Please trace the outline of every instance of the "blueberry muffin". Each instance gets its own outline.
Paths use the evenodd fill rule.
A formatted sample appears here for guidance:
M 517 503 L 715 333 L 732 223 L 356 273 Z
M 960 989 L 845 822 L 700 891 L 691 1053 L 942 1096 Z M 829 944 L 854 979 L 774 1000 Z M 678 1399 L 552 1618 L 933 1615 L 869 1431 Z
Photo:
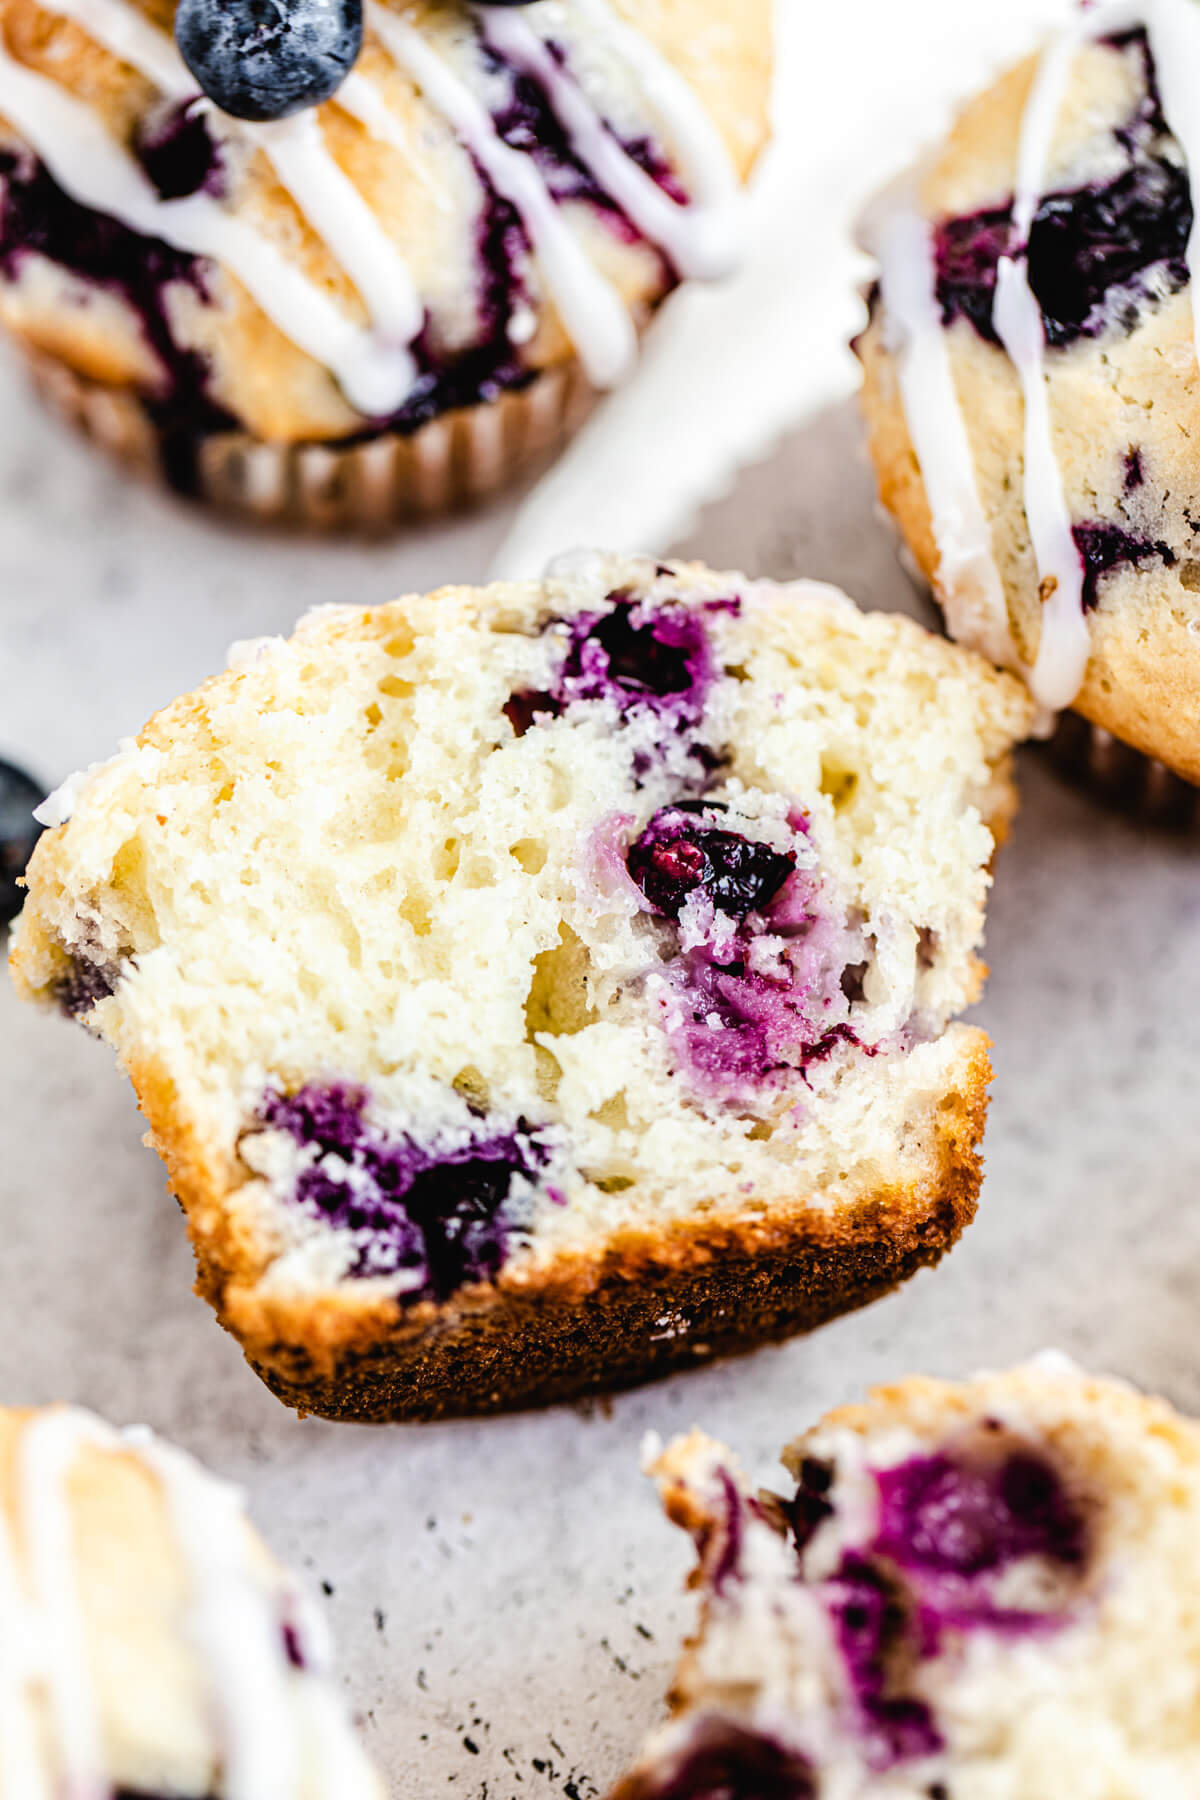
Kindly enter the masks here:
M 594 390 L 629 373 L 640 328 L 680 279 L 722 275 L 738 260 L 742 185 L 765 138 L 771 58 L 770 0 L 748 0 L 733 18 L 711 0 L 543 0 L 531 5 L 474 5 L 460 0 L 125 0 L 0 0 L 0 318 L 30 355 L 49 395 L 103 441 L 180 489 L 264 518 L 328 526 L 375 526 L 488 493 L 562 438 Z
M 1193 175 L 1200 146 L 1190 95 L 1200 77 L 1200 12 L 1190 0 L 1158 0 L 1142 8 L 1104 4 L 1081 11 L 1056 41 L 967 107 L 945 145 L 871 209 L 863 236 L 880 263 L 868 328 L 859 343 L 870 444 L 883 498 L 923 576 L 932 584 L 953 635 L 1026 676 L 1046 713 L 1071 707 L 1097 731 L 1097 746 L 1117 740 L 1192 783 L 1200 782 L 1200 467 L 1192 447 L 1200 417 L 1196 343 L 1200 285 L 1192 280 Z
M 752 1795 L 779 1800 L 1139 1800 L 1182 1800 L 1200 1790 L 1200 1611 L 1195 1594 L 1195 1542 L 1200 1523 L 1200 1426 L 1117 1381 L 1094 1379 L 1049 1355 L 1011 1373 L 983 1375 L 961 1385 L 915 1378 L 875 1392 L 867 1404 L 836 1411 L 783 1452 L 793 1485 L 782 1495 L 753 1492 L 727 1450 L 698 1432 L 671 1445 L 655 1468 L 668 1514 L 696 1538 L 703 1623 L 678 1668 L 672 1721 L 657 1731 L 617 1793 L 619 1800 L 703 1800 Z
M 112 761 L 67 786 L 32 862 L 12 959 L 22 993 L 77 1017 L 112 1042 L 132 1080 L 191 1227 L 202 1289 L 275 1392 L 299 1409 L 379 1420 L 518 1404 L 602 1388 L 813 1325 L 884 1291 L 952 1244 L 974 1209 L 988 1067 L 984 1034 L 951 1020 L 979 994 L 982 916 L 994 843 L 1013 806 L 1008 753 L 1030 718 L 1021 684 L 901 618 L 863 615 L 833 589 L 760 583 L 691 566 L 581 555 L 544 580 L 315 613 L 293 636 L 238 647 L 232 668 L 164 711 Z
M 330 1674 L 328 1633 L 307 1594 L 277 1565 L 249 1523 L 240 1494 L 146 1430 L 115 1431 L 91 1413 L 57 1405 L 33 1411 L 0 1410 L 0 1791 L 16 1800 L 48 1800 L 51 1795 L 120 1800 L 383 1800 L 383 1790 L 350 1729 Z

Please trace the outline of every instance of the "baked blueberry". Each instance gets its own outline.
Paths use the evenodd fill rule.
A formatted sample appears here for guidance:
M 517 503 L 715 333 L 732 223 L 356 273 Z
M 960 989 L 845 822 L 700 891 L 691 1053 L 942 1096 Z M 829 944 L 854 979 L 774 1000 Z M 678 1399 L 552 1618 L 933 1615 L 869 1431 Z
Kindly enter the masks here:
M 822 1317 L 846 1289 L 856 1300 L 943 1253 L 971 1214 L 986 1068 L 980 1034 L 950 1019 L 979 990 L 975 961 L 992 839 L 982 819 L 1008 806 L 1006 760 L 1030 713 L 1022 688 L 896 616 L 863 616 L 833 591 L 587 553 L 536 581 L 333 610 L 272 641 L 151 727 L 155 758 L 134 746 L 75 786 L 71 819 L 36 850 L 11 965 L 22 994 L 70 1011 L 121 1049 L 195 1230 L 204 1288 L 276 1391 L 309 1411 L 376 1419 L 487 1409 L 593 1390 Z M 636 1262 L 667 1231 L 678 1277 Z M 179 1047 L 170 1084 L 144 1079 Z M 169 1146 L 194 1138 L 204 1153 L 181 1161 Z M 724 750 L 719 768 L 692 755 L 707 742 Z M 730 1295 L 727 1266 L 752 1299 Z
M 180 0 L 175 16 L 175 35 L 181 55 L 206 94 L 224 111 L 236 117 L 254 121 L 277 120 L 320 103 L 334 94 L 359 57 L 363 36 L 362 0 Z
M 795 1498 L 752 1487 L 727 1449 L 697 1430 L 675 1440 L 653 1466 L 668 1516 L 695 1538 L 700 1620 L 674 1676 L 671 1721 L 657 1728 L 610 1800 L 756 1800 L 782 1791 L 760 1776 L 787 1752 L 800 1759 L 810 1793 L 824 1800 L 969 1800 L 986 1795 L 1052 1800 L 1068 1795 L 1193 1794 L 1199 1766 L 1197 1580 L 1188 1550 L 1200 1520 L 1200 1424 L 1116 1381 L 1092 1377 L 1050 1354 L 1021 1367 L 954 1383 L 912 1377 L 829 1414 L 785 1449 L 781 1459 L 798 1484 Z M 740 1753 L 766 1737 L 778 1754 L 769 1761 Z
M 163 200 L 182 198 L 203 190 L 220 197 L 224 184 L 219 152 L 209 131 L 203 101 L 195 99 L 172 103 L 147 116 L 136 135 L 135 147 L 138 158 Z
M 41 830 L 33 815 L 33 809 L 45 796 L 44 790 L 24 771 L 0 758 L 0 925 L 14 917 L 22 905 L 22 892 L 17 883 L 25 868 Z
M 796 865 L 796 852 L 775 852 L 768 845 L 704 820 L 707 815 L 719 815 L 725 809 L 715 803 L 682 803 L 660 810 L 628 852 L 627 865 L 632 878 L 656 910 L 675 918 L 692 893 L 703 893 L 717 910 L 741 919 L 750 911 L 762 911 L 774 898 Z

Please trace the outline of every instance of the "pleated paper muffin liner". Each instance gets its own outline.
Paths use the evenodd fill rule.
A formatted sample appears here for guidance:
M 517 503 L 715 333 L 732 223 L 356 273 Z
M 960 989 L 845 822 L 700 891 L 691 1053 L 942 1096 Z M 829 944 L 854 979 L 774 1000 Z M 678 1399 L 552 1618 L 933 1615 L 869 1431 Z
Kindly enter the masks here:
M 1133 748 L 1079 714 L 1068 712 L 1061 714 L 1045 747 L 1050 759 L 1074 782 L 1100 795 L 1111 807 L 1156 826 L 1185 832 L 1200 831 L 1200 790 L 1157 760 Z
M 28 356 L 37 388 L 54 409 L 127 466 L 157 482 L 246 521 L 317 532 L 381 534 L 404 522 L 433 519 L 487 500 L 548 463 L 585 419 L 596 397 L 577 361 L 539 372 L 525 388 L 503 392 L 497 399 L 446 413 L 407 435 L 389 432 L 356 443 L 273 444 L 239 431 L 220 432 L 199 440 L 184 483 L 170 475 L 164 458 L 163 437 L 148 407 L 134 390 L 92 382 L 55 359 L 34 353 Z

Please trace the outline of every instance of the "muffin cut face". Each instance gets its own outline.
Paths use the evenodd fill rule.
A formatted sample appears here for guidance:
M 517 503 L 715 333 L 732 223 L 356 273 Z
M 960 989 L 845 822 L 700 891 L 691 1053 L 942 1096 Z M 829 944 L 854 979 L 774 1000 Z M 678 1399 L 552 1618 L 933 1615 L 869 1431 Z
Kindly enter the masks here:
M 653 15 L 596 0 L 519 10 L 434 0 L 403 8 L 372 0 L 363 55 L 330 102 L 273 124 L 234 120 L 201 95 L 170 36 L 174 6 L 149 0 L 5 0 L 0 7 L 0 180 L 0 314 L 23 341 L 89 379 L 140 395 L 176 485 L 187 486 L 206 439 L 240 429 L 274 444 L 408 435 L 442 414 L 492 400 L 576 355 L 593 384 L 607 387 L 629 371 L 639 323 L 681 276 L 723 273 L 737 256 L 739 185 L 764 137 L 770 43 L 769 8 L 754 0 L 735 28 L 711 19 L 699 0 Z
M 1060 1358 L 1045 1357 L 1022 1369 L 957 1385 L 916 1379 L 878 1391 L 866 1405 L 838 1410 L 783 1453 L 795 1492 L 754 1495 L 725 1449 L 697 1432 L 671 1446 L 655 1467 L 668 1514 L 696 1536 L 703 1607 L 702 1632 L 686 1651 L 674 1689 L 675 1719 L 656 1734 L 618 1792 L 622 1800 L 694 1800 L 728 1793 L 778 1796 L 778 1800 L 1008 1800 L 1052 1800 L 1066 1790 L 1090 1800 L 1140 1800 L 1192 1790 L 1200 1764 L 1194 1709 L 1200 1666 L 1189 1550 L 1200 1500 L 1200 1436 L 1194 1423 L 1112 1381 L 1091 1380 Z
M 1195 156 L 1186 92 L 1200 67 L 1200 18 L 1190 0 L 1157 0 L 1144 7 L 1101 6 L 1082 13 L 1038 60 L 1022 66 L 966 110 L 952 135 L 900 197 L 882 199 L 864 233 L 881 262 L 870 325 L 859 343 L 871 447 L 886 504 L 946 609 L 953 634 L 1026 674 L 1044 708 L 1068 706 L 1194 781 L 1200 772 L 1196 739 L 1195 482 L 1187 451 L 1195 402 L 1195 290 L 1189 262 Z
M 246 1517 L 242 1495 L 142 1428 L 118 1432 L 90 1413 L 60 1406 L 0 1412 L 0 1627 L 8 1650 L 0 1666 L 0 1779 L 14 1795 L 88 1794 L 122 1800 L 237 1800 L 267 1793 L 289 1800 L 382 1800 L 383 1788 L 358 1745 L 333 1689 L 328 1632 L 307 1594 L 273 1559 Z
M 170 708 L 73 794 L 74 814 L 35 857 L 12 959 L 20 986 L 107 1035 L 128 1068 L 192 1224 L 204 1288 L 272 1382 L 301 1404 L 384 1414 L 491 1403 L 622 1378 L 712 1346 L 777 1334 L 869 1295 L 951 1242 L 973 1205 L 986 1059 L 979 1034 L 948 1023 L 973 997 L 993 832 L 1011 808 L 1005 758 L 1029 717 L 1020 686 L 899 619 L 863 616 L 831 589 L 773 586 L 702 569 L 592 556 L 572 560 L 544 583 L 444 592 L 368 612 L 328 608 L 293 637 L 239 648 L 231 671 Z M 739 1317 L 713 1276 L 734 1271 L 770 1305 Z M 819 1241 L 837 1290 L 817 1300 L 810 1285 Z M 344 1359 L 386 1359 L 390 1374 L 369 1367 L 352 1395 Z M 525 1362 L 497 1376 L 496 1356 L 521 1343 Z

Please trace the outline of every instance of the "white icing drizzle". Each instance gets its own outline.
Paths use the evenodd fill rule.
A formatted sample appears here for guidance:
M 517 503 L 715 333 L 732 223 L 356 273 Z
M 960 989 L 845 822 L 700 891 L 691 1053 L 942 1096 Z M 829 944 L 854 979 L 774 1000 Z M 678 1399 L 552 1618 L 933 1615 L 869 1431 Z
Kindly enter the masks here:
M 367 417 L 385 416 L 404 404 L 418 375 L 410 347 L 423 326 L 424 310 L 416 285 L 388 233 L 328 149 L 315 111 L 269 125 L 233 120 L 197 96 L 197 87 L 170 37 L 126 0 L 40 0 L 45 10 L 70 19 L 174 102 L 197 97 L 217 137 L 236 139 L 266 155 L 277 178 L 358 292 L 372 324 L 365 330 L 284 258 L 271 242 L 207 195 L 162 201 L 141 170 L 83 103 L 0 48 L 0 105 L 68 194 L 145 235 L 158 236 L 181 252 L 225 263 L 284 335 L 331 371 L 351 405 Z M 683 78 L 639 33 L 612 16 L 603 0 L 576 0 L 594 30 L 605 32 L 639 83 L 693 185 L 693 205 L 678 205 L 625 153 L 581 90 L 525 22 L 487 6 L 478 9 L 496 41 L 511 37 L 521 53 L 513 59 L 543 81 L 578 154 L 645 236 L 662 247 L 683 274 L 720 275 L 737 259 L 740 186 L 722 138 Z M 470 150 L 498 192 L 517 209 L 539 260 L 549 292 L 592 383 L 613 386 L 628 373 L 636 353 L 636 333 L 628 307 L 613 284 L 597 269 L 565 220 L 532 157 L 503 143 L 484 104 L 405 19 L 372 0 L 368 12 L 374 32 Z M 355 70 L 337 93 L 337 102 L 379 140 L 405 152 L 407 141 L 376 87 Z
M 936 294 L 935 263 L 931 229 L 918 210 L 914 193 L 887 196 L 878 213 L 863 224 L 864 242 L 878 259 L 890 349 L 894 352 L 903 408 L 926 491 L 938 560 L 937 583 L 952 635 L 1005 666 L 1020 667 L 1010 630 L 1003 584 L 993 556 L 990 527 L 977 488 L 972 451 L 956 391 Z
M 241 135 L 265 152 L 276 174 L 314 230 L 350 278 L 365 303 L 377 331 L 406 348 L 421 330 L 425 310 L 405 263 L 360 192 L 326 148 L 316 111 L 309 110 L 275 123 L 241 129 Z M 409 364 L 408 387 L 415 381 L 415 365 Z
M 403 259 L 366 202 L 327 149 L 315 110 L 273 124 L 256 124 L 234 119 L 203 102 L 217 138 L 237 139 L 266 155 L 278 180 L 359 293 L 377 333 L 403 353 L 422 327 L 423 307 Z M 128 0 L 40 0 L 46 10 L 72 18 L 99 43 L 154 83 L 167 100 L 199 98 L 197 86 L 170 37 L 128 6 Z M 415 380 L 415 367 L 406 355 L 395 370 L 406 396 Z
M 1083 604 L 1083 562 L 1072 533 L 1071 516 L 1054 447 L 1045 369 L 1046 340 L 1040 307 L 1028 280 L 1029 236 L 1046 181 L 1054 134 L 1078 49 L 1091 32 L 1090 22 L 1081 19 L 1050 46 L 1038 65 L 1021 126 L 1012 216 L 1012 253 L 999 258 L 993 315 L 996 332 L 1018 375 L 1024 400 L 1024 503 L 1042 602 L 1039 650 L 1027 680 L 1038 704 L 1052 712 L 1070 704 L 1083 684 L 1090 650 L 1090 634 Z
M 20 1431 L 16 1454 L 17 1511 L 31 1579 L 26 1601 L 5 1510 L 0 1504 L 0 1746 L 5 1800 L 49 1800 L 52 1789 L 40 1755 L 32 1683 L 46 1686 L 67 1800 L 107 1800 L 111 1794 L 79 1603 L 68 1483 L 77 1458 L 86 1447 L 134 1455 L 155 1475 L 192 1584 L 188 1623 L 194 1648 L 202 1661 L 220 1734 L 224 1800 L 298 1800 L 302 1792 L 325 1792 L 342 1800 L 377 1800 L 378 1785 L 329 1684 L 329 1643 L 323 1620 L 300 1591 L 257 1550 L 241 1493 L 141 1427 L 119 1433 L 88 1412 L 61 1406 L 38 1413 Z M 293 1620 L 307 1661 L 303 1676 L 292 1670 L 283 1638 L 283 1621 Z M 320 1771 L 318 1781 L 307 1780 L 296 1726 L 303 1719 Z M 302 1700 L 294 1685 L 305 1682 Z
M 650 88 L 647 96 L 660 112 L 665 131 L 691 160 L 694 185 L 691 205 L 679 205 L 629 155 L 607 126 L 573 75 L 556 60 L 545 42 L 517 12 L 494 6 L 476 5 L 486 40 L 500 54 L 535 79 L 544 90 L 577 156 L 647 240 L 662 248 L 682 275 L 710 279 L 726 274 L 737 258 L 737 209 L 730 200 L 738 185 L 724 143 L 682 78 L 655 54 L 650 45 L 613 19 L 601 0 L 586 0 L 583 7 L 593 28 L 603 29 L 626 56 L 630 39 L 637 39 L 637 73 Z
M 39 0 L 43 10 L 68 19 L 113 55 L 145 76 L 167 100 L 185 99 L 197 95 L 197 84 L 176 48 L 173 40 L 126 0 Z
M 255 229 L 204 194 L 163 202 L 136 162 L 113 138 L 94 111 L 52 81 L 16 61 L 0 41 L 0 111 L 29 143 L 60 186 L 82 204 L 115 217 L 137 233 L 158 237 L 186 255 L 211 258 L 229 268 L 281 332 L 334 374 L 350 403 L 367 416 L 385 414 L 403 403 L 412 380 L 409 352 L 380 344 L 375 335 L 348 318 Z
M 475 156 L 498 192 L 516 207 L 524 223 L 564 325 L 593 384 L 603 387 L 615 384 L 629 372 L 636 354 L 636 335 L 629 310 L 613 285 L 599 272 L 563 218 L 533 159 L 505 144 L 482 102 L 408 22 L 373 0 L 368 0 L 368 22 L 394 61 L 407 72 Z
M 678 69 L 647 38 L 613 12 L 608 0 L 576 0 L 577 8 L 597 36 L 606 36 L 636 79 L 682 169 L 690 198 L 690 227 L 695 234 L 697 273 L 703 278 L 715 278 L 733 271 L 744 252 L 744 217 L 741 182 L 725 141 L 704 106 Z

